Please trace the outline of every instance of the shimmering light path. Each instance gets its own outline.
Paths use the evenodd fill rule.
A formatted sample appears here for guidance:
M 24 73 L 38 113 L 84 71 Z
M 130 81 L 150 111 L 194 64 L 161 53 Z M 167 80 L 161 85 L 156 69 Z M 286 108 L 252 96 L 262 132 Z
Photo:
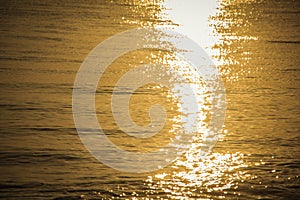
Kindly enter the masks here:
M 1 35 L 0 100 L 1 117 L 0 126 L 0 155 L 1 159 L 0 174 L 0 196 L 7 199 L 185 199 L 299 199 L 299 128 L 300 120 L 299 45 L 299 1 L 287 0 L 222 0 L 215 2 L 211 0 L 191 0 L 185 1 L 177 0 L 112 0 L 90 1 L 28 0 L 20 1 L 13 0 L 4 2 L 0 10 Z M 210 104 L 206 104 L 202 113 L 203 126 L 199 134 L 190 145 L 190 149 L 181 159 L 161 170 L 145 174 L 136 174 L 121 172 L 110 168 L 95 160 L 83 146 L 75 129 L 72 112 L 72 90 L 75 77 L 80 65 L 89 52 L 97 45 L 115 34 L 139 27 L 163 27 L 172 29 L 187 35 L 203 46 L 214 61 L 221 73 L 226 90 L 227 104 L 227 112 L 222 137 L 213 150 L 205 159 L 199 159 L 199 149 L 203 143 L 201 135 L 205 133 Z M 164 106 L 169 116 L 162 131 L 149 140 L 138 139 L 128 136 L 119 129 L 114 120 L 111 110 L 111 95 L 119 79 L 131 69 L 139 65 L 161 63 L 171 66 L 178 65 L 182 66 L 186 65 L 169 52 L 156 50 L 150 51 L 141 50 L 128 53 L 118 58 L 107 70 L 99 82 L 95 98 L 98 121 L 106 132 L 109 139 L 122 149 L 135 152 L 150 152 L 168 144 L 170 140 L 181 127 L 179 116 L 178 103 L 166 89 L 155 84 L 146 85 L 138 89 L 131 98 L 130 113 L 133 120 L 139 125 L 148 125 L 150 121 L 148 114 L 149 108 L 154 104 L 160 104 Z

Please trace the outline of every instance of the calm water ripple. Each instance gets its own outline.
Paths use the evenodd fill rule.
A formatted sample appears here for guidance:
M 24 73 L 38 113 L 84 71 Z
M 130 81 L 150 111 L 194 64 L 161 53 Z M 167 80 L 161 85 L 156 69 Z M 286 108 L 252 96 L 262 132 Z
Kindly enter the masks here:
M 198 1 L 142 0 L 49 1 L 30 0 L 20 1 L 13 0 L 4 2 L 0 9 L 1 36 L 0 61 L 0 111 L 0 160 L 0 197 L 7 199 L 194 199 L 300 199 L 300 158 L 299 154 L 300 136 L 300 73 L 299 48 L 300 34 L 300 2 L 295 0 L 240 0 Z M 72 92 L 75 76 L 84 58 L 97 44 L 117 33 L 139 27 L 155 27 L 165 26 L 187 34 L 206 49 L 221 71 L 227 94 L 227 113 L 222 137 L 209 156 L 201 160 L 198 155 L 202 144 L 201 137 L 195 139 L 190 149 L 183 157 L 164 169 L 146 174 L 130 174 L 114 170 L 100 163 L 85 149 L 78 136 L 74 125 L 72 113 Z M 116 126 L 111 112 L 110 103 L 111 93 L 118 78 L 134 65 L 149 62 L 158 62 L 171 57 L 165 52 L 150 52 L 137 51 L 121 57 L 111 65 L 99 83 L 96 96 L 98 118 L 110 139 L 124 149 L 131 150 L 150 151 L 168 142 L 170 138 L 159 137 L 146 142 L 126 137 Z M 145 87 L 138 90 L 133 96 L 135 120 L 142 125 L 149 121 L 145 108 L 154 102 L 161 102 L 173 108 L 168 98 L 159 94 L 166 94 L 162 88 Z M 174 126 L 171 121 L 166 126 L 164 131 Z M 178 115 L 174 109 L 170 116 Z

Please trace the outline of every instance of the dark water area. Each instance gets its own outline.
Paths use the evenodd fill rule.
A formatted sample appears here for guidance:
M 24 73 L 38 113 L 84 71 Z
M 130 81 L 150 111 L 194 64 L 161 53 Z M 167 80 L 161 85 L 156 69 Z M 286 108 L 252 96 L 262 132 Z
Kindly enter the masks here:
M 168 15 L 168 11 L 179 9 L 168 1 L 132 0 L 109 1 L 105 0 L 91 1 L 16 1 L 1 1 L 0 16 L 1 29 L 0 68 L 0 197 L 4 199 L 300 199 L 300 158 L 299 148 L 300 142 L 300 65 L 299 56 L 300 2 L 295 0 L 256 0 L 218 1 L 207 21 L 217 39 L 212 40 L 206 44 L 210 55 L 220 70 L 226 90 L 227 107 L 223 135 L 209 156 L 203 160 L 194 157 L 153 172 L 137 174 L 121 172 L 106 166 L 97 160 L 86 150 L 76 131 L 72 111 L 72 91 L 76 74 L 82 62 L 90 51 L 101 42 L 117 33 L 139 27 L 150 27 L 159 26 L 178 27 L 177 16 Z M 132 146 L 131 140 L 118 134 L 118 129 L 111 121 L 109 94 L 114 86 L 112 77 L 117 77 L 127 69 L 124 63 L 138 62 L 146 57 L 143 53 L 135 53 L 136 58 L 124 57 L 114 64 L 104 77 L 95 97 L 104 101 L 98 102 L 99 120 L 116 143 L 126 149 Z M 145 101 L 148 91 L 143 91 L 135 95 L 137 120 L 144 121 L 148 114 L 143 110 L 149 102 Z M 191 25 L 183 20 L 181 24 L 187 28 Z M 189 22 L 198 22 L 198 18 L 192 18 Z M 199 150 L 192 148 L 191 155 Z M 185 170 L 180 172 L 179 164 Z

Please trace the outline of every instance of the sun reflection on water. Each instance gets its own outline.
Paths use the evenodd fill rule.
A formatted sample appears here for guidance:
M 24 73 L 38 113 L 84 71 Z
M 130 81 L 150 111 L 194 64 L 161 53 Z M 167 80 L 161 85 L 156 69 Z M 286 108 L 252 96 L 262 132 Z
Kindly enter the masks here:
M 209 16 L 210 25 L 213 29 L 214 34 L 219 36 L 219 40 L 215 41 L 212 47 L 216 53 L 212 56 L 218 65 L 221 72 L 226 77 L 225 81 L 230 81 L 235 82 L 241 79 L 246 73 L 250 73 L 253 71 L 245 68 L 249 62 L 253 52 L 250 51 L 244 52 L 243 47 L 250 43 L 250 42 L 257 41 L 259 38 L 253 35 L 251 30 L 252 22 L 249 21 L 249 18 L 255 18 L 254 7 L 250 10 L 251 6 L 244 6 L 246 5 L 250 5 L 255 2 L 256 4 L 260 1 L 246 0 L 241 0 L 232 2 L 228 0 L 221 0 L 219 4 L 214 15 Z M 233 69 L 239 69 L 238 71 L 234 71 Z
M 220 153 L 214 153 L 200 160 L 196 155 L 200 150 L 196 148 L 191 150 L 184 156 L 186 160 L 182 161 L 177 161 L 175 165 L 171 167 L 173 172 L 164 172 L 153 176 L 149 176 L 146 182 L 149 187 L 154 190 L 161 188 L 165 192 L 169 194 L 171 198 L 181 198 L 187 196 L 203 197 L 202 193 L 209 193 L 216 192 L 226 194 L 226 190 L 233 187 L 238 187 L 236 180 L 244 179 L 247 174 L 244 172 L 237 169 L 248 166 L 243 161 L 244 154 L 238 153 L 231 154 L 227 153 L 224 154 Z
M 252 52 L 248 51 L 244 52 L 242 47 L 250 41 L 255 41 L 259 38 L 244 32 L 238 30 L 248 30 L 250 25 L 246 18 L 242 17 L 245 13 L 238 12 L 241 4 L 249 4 L 253 1 L 243 0 L 233 3 L 227 0 L 206 0 L 200 1 L 196 0 L 180 1 L 165 0 L 163 1 L 133 1 L 134 8 L 134 12 L 138 16 L 148 13 L 142 9 L 148 6 L 156 8 L 147 10 L 154 11 L 152 15 L 153 20 L 143 21 L 141 17 L 124 17 L 123 22 L 129 24 L 141 27 L 162 27 L 173 30 L 189 37 L 203 47 L 218 68 L 225 82 L 238 81 L 244 73 L 249 73 L 249 69 L 242 68 L 250 61 Z M 248 173 L 243 169 L 249 164 L 245 161 L 244 154 L 239 152 L 229 152 L 228 150 L 216 149 L 209 154 L 203 157 L 203 148 L 205 148 L 205 142 L 203 139 L 208 130 L 208 126 L 210 106 L 209 98 L 205 97 L 205 86 L 200 84 L 200 88 L 204 89 L 201 94 L 203 97 L 200 105 L 204 108 L 199 118 L 201 123 L 197 137 L 194 137 L 189 149 L 181 158 L 177 160 L 169 167 L 149 176 L 145 181 L 145 185 L 150 189 L 149 194 L 154 194 L 158 191 L 163 191 L 170 198 L 176 199 L 193 198 L 210 198 L 214 197 L 224 198 L 229 191 L 235 194 L 234 190 L 238 188 L 238 183 L 250 178 Z M 174 55 L 157 55 L 151 54 L 150 57 L 154 63 L 161 63 L 173 67 L 187 65 L 182 60 L 174 57 Z M 169 132 L 176 132 L 180 127 L 180 119 L 173 115 L 173 125 Z M 224 125 L 223 134 L 219 139 L 219 143 L 228 133 Z M 228 16 L 228 9 L 232 15 L 236 8 L 236 17 Z M 190 72 L 186 73 L 182 71 L 188 81 Z M 166 98 L 173 98 L 171 94 Z
M 234 191 L 238 186 L 239 181 L 246 179 L 248 174 L 240 168 L 248 167 L 244 159 L 244 154 L 237 152 L 233 153 L 216 151 L 203 157 L 203 148 L 205 144 L 203 137 L 208 130 L 206 123 L 202 123 L 197 137 L 194 137 L 189 150 L 179 159 L 174 162 L 168 169 L 156 174 L 149 176 L 145 183 L 152 191 L 161 190 L 167 194 L 169 198 L 178 199 L 183 199 L 188 197 L 203 198 L 209 198 L 215 195 L 223 199 L 231 187 Z M 226 28 L 232 25 L 241 22 L 235 21 L 224 21 L 223 10 L 216 9 L 225 2 L 203 1 L 194 1 L 192 0 L 184 3 L 180 3 L 172 1 L 166 1 L 163 3 L 165 8 L 166 17 L 179 26 L 163 25 L 188 36 L 202 46 L 213 60 L 219 69 L 222 75 L 227 75 L 231 72 L 230 65 L 239 64 L 239 61 L 227 55 L 231 49 L 224 47 L 232 44 L 235 41 L 245 42 L 258 39 L 250 36 L 225 34 L 221 30 L 226 32 Z M 207 116 L 208 108 L 201 114 L 204 121 Z M 237 79 L 238 76 L 231 73 L 229 79 Z M 245 60 L 250 52 L 243 52 Z M 173 66 L 180 64 L 179 63 L 167 63 Z M 224 128 L 222 138 L 227 132 Z M 196 8 L 202 8 L 202 13 Z M 196 21 L 189 19 L 198 19 Z M 194 6 L 193 10 L 190 6 Z

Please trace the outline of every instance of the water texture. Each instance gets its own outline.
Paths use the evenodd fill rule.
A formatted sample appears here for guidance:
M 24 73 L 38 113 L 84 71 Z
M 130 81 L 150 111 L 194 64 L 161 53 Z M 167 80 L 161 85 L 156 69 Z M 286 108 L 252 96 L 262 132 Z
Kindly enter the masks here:
M 299 52 L 300 2 L 291 0 L 240 0 L 234 1 L 224 0 L 211 4 L 204 5 L 183 3 L 171 1 L 130 0 L 64 1 L 13 0 L 1 2 L 0 15 L 1 30 L 0 67 L 0 161 L 0 198 L 9 199 L 188 199 L 299 199 L 300 173 L 299 167 L 300 115 L 300 69 Z M 226 90 L 227 108 L 222 137 L 208 157 L 200 160 L 197 156 L 201 139 L 195 140 L 183 158 L 160 170 L 143 174 L 126 173 L 109 168 L 98 161 L 89 153 L 81 142 L 74 125 L 72 111 L 72 95 L 73 85 L 77 71 L 88 53 L 98 44 L 113 35 L 133 28 L 163 26 L 185 33 L 205 48 L 220 70 Z M 118 79 L 131 68 L 142 63 L 162 61 L 169 65 L 181 62 L 165 52 L 136 51 L 122 56 L 112 64 L 100 80 L 96 95 L 96 106 L 98 119 L 110 140 L 125 150 L 147 152 L 167 144 L 173 135 L 167 130 L 180 128 L 176 121 L 176 103 L 169 99 L 164 88 L 148 85 L 136 91 L 131 100 L 131 114 L 136 123 L 143 125 L 149 123 L 148 108 L 154 103 L 160 103 L 170 110 L 169 117 L 161 134 L 154 138 L 146 141 L 129 137 L 119 130 L 112 115 L 110 106 L 111 94 Z M 191 10 L 188 14 L 184 9 Z

